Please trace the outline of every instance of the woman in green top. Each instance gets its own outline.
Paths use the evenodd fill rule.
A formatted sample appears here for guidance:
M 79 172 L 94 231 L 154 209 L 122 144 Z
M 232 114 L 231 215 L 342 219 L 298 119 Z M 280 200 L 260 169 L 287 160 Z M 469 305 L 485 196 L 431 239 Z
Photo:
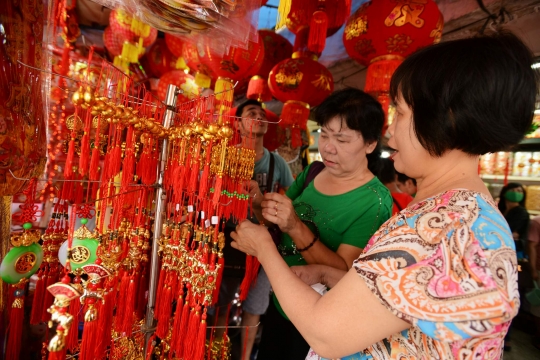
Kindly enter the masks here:
M 392 203 L 389 191 L 374 175 L 380 155 L 379 140 L 384 121 L 384 114 L 381 106 L 374 98 L 360 90 L 351 88 L 335 92 L 315 110 L 315 119 L 321 127 L 319 148 L 325 167 L 313 179 L 312 164 L 300 174 L 284 196 L 276 193 L 267 193 L 261 204 L 263 218 L 277 225 L 283 233 L 278 249 L 289 266 L 312 264 L 321 264 L 348 271 L 373 234 L 391 215 Z M 292 324 L 285 317 L 275 297 L 268 310 L 257 359 L 304 360 L 309 346 Z

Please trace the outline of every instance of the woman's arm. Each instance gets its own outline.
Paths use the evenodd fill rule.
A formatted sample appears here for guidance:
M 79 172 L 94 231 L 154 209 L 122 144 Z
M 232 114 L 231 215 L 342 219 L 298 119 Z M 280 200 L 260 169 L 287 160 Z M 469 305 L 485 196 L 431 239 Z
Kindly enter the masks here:
M 302 281 L 308 285 L 312 285 L 317 283 L 321 283 L 325 285 L 330 288 L 333 288 L 345 275 L 347 271 L 324 265 L 312 264 L 314 265 L 298 266 L 294 266 L 290 268 Z
M 245 221 L 238 226 L 236 231 L 231 234 L 234 240 L 231 246 L 247 253 L 258 257 L 268 276 L 273 289 L 284 311 L 312 348 L 320 355 L 327 358 L 337 358 L 358 352 L 387 337 L 410 327 L 408 323 L 395 316 L 378 301 L 354 270 L 350 270 L 332 290 L 322 297 L 293 273 L 281 257 L 273 244 L 269 234 L 265 231 L 261 232 L 260 227 Z
M 268 193 L 264 195 L 264 200 L 261 204 L 263 217 L 267 220 L 278 225 L 282 231 L 288 234 L 292 239 L 298 249 L 307 249 L 301 253 L 308 264 L 320 264 L 329 266 L 344 270 L 348 270 L 352 266 L 352 262 L 360 255 L 362 249 L 354 246 L 341 244 L 336 253 L 324 245 L 308 227 L 298 217 L 295 212 L 292 200 L 285 196 L 274 193 Z

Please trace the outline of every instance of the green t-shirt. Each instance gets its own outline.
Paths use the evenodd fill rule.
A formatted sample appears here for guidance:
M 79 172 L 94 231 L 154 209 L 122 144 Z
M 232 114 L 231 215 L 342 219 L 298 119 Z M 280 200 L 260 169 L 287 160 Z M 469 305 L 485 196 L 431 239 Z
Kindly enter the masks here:
M 305 220 L 306 225 L 311 228 L 314 233 L 313 224 L 318 227 L 321 242 L 335 253 L 341 244 L 346 244 L 358 247 L 364 248 L 373 234 L 391 216 L 393 202 L 389 190 L 375 177 L 367 183 L 355 189 L 340 195 L 326 195 L 319 192 L 315 187 L 312 180 L 304 190 L 303 186 L 309 169 L 309 165 L 297 178 L 285 194 L 292 200 L 296 213 L 301 220 Z M 283 234 L 279 249 L 284 259 L 289 266 L 303 265 L 307 264 L 300 253 L 296 253 L 293 241 L 288 234 Z M 277 300 L 274 295 L 274 300 L 277 307 L 285 317 Z

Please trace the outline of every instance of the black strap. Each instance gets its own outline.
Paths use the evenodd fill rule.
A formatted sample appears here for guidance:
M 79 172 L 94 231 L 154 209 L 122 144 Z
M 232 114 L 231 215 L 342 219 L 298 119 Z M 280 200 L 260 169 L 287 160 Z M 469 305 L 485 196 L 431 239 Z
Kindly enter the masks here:
M 306 176 L 303 186 L 303 190 L 308 186 L 310 182 L 314 180 L 314 179 L 325 167 L 324 163 L 319 161 L 314 161 L 311 165 Z
M 273 192 L 273 190 L 274 190 L 272 185 L 273 181 L 275 164 L 275 158 L 273 153 L 270 153 L 269 170 L 266 184 L 266 192 Z
M 394 197 L 393 195 L 392 197 L 393 201 L 396 206 L 397 206 L 398 210 L 398 211 L 402 211 L 403 209 Z

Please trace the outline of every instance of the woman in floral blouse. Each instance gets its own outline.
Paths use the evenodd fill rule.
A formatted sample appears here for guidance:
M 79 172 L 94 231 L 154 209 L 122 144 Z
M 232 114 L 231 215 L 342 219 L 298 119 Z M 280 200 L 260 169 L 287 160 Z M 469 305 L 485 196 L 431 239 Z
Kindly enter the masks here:
M 308 266 L 289 269 L 280 256 L 264 227 L 244 222 L 238 226 L 232 246 L 258 257 L 286 314 L 313 349 L 313 354 L 325 358 L 370 359 L 501 359 L 504 336 L 519 307 L 517 284 L 517 264 L 512 233 L 477 172 L 478 159 L 480 154 L 504 150 L 520 141 L 531 125 L 537 86 L 530 52 L 518 38 L 508 32 L 489 36 L 445 42 L 425 48 L 407 58 L 394 74 L 391 84 L 391 95 L 397 107 L 397 114 L 389 129 L 389 146 L 395 149 L 393 157 L 395 169 L 417 180 L 418 192 L 412 203 L 385 223 L 374 235 L 351 270 L 345 273 L 320 266 Z M 331 290 L 322 297 L 306 284 L 325 283 Z M 263 202 L 263 212 L 271 213 L 274 204 Z

